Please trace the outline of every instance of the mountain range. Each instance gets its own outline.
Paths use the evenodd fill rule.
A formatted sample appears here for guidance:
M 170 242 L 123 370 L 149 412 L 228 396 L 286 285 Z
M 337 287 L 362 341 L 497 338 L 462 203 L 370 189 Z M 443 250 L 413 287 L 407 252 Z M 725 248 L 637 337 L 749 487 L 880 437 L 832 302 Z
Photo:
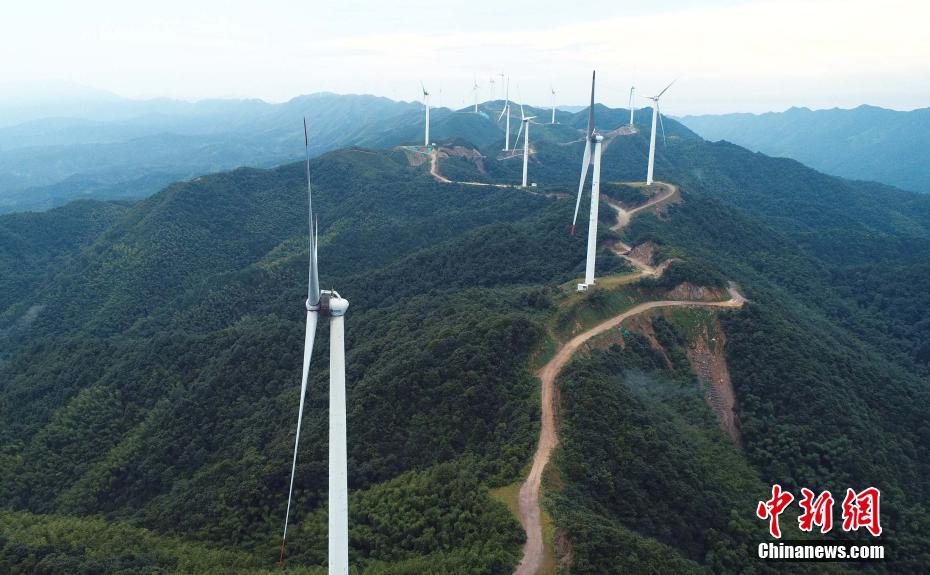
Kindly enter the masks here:
M 807 108 L 791 108 L 783 112 L 685 116 L 679 119 L 703 137 L 712 140 L 726 140 L 768 155 L 793 158 L 823 172 L 852 179 L 875 181 L 919 192 L 930 193 L 930 108 L 900 111 L 864 105 L 851 109 L 837 109 L 811 110 Z
M 293 118 L 308 114 L 313 120 L 314 138 L 310 147 L 314 155 L 351 144 L 363 144 L 374 137 L 367 134 L 383 120 L 421 109 L 419 104 L 399 102 L 372 96 L 342 96 L 320 93 L 293 99 L 279 105 L 256 100 L 207 100 L 194 103 L 170 100 L 142 101 L 92 98 L 85 106 L 62 107 L 74 116 L 60 116 L 52 104 L 33 113 L 47 115 L 0 128 L 0 212 L 47 209 L 77 198 L 113 199 L 145 197 L 172 182 L 243 165 L 267 167 L 302 157 L 301 126 L 294 126 Z
M 437 112 L 434 153 L 421 150 L 417 108 L 380 121 L 365 136 L 371 144 L 327 151 L 310 161 L 315 211 L 319 212 L 322 287 L 334 286 L 352 303 L 346 319 L 351 563 L 364 573 L 511 573 L 520 561 L 526 536 L 518 520 L 517 493 L 529 470 L 544 414 L 537 371 L 576 336 L 643 303 L 672 300 L 719 301 L 730 285 L 748 300 L 739 308 L 657 307 L 584 344 L 556 379 L 559 444 L 542 478 L 546 572 L 603 573 L 862 572 L 855 564 L 766 564 L 754 559 L 755 546 L 769 536 L 754 512 L 776 482 L 790 491 L 880 487 L 887 560 L 866 565 L 866 573 L 919 573 L 930 560 L 930 429 L 926 422 L 930 399 L 930 197 L 884 185 L 842 179 L 724 142 L 709 142 L 670 118 L 656 154 L 656 175 L 676 192 L 620 227 L 616 213 L 648 204 L 656 190 L 642 185 L 649 142 L 647 109 L 636 114 L 636 131 L 625 126 L 629 111 L 595 107 L 604 142 L 597 287 L 581 295 L 573 288 L 584 267 L 587 218 L 569 235 L 588 112 L 559 112 L 559 123 L 533 125 L 529 188 L 519 189 L 522 155 L 502 152 L 501 102 L 488 102 L 477 113 Z M 241 168 L 176 182 L 139 201 L 79 200 L 48 211 L 0 215 L 0 547 L 0 570 L 15 573 L 262 573 L 276 569 L 299 387 L 307 254 L 305 166 L 287 163 L 273 168 Z M 296 517 L 284 572 L 325 573 L 327 371 L 314 360 L 295 490 Z M 282 118 L 281 147 L 300 150 L 300 113 Z M 659 274 L 637 274 L 621 244 L 629 246 Z M 820 538 L 799 531 L 794 515 L 781 518 L 790 538 Z M 329 353 L 323 333 L 314 354 Z

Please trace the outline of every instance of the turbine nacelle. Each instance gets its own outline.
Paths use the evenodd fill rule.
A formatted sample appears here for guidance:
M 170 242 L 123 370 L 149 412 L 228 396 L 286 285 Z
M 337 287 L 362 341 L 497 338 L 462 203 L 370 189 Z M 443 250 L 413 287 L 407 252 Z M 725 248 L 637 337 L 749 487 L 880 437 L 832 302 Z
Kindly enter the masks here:
M 350 303 L 341 297 L 335 290 L 325 290 L 321 292 L 319 308 L 320 315 L 327 317 L 339 317 L 345 314 Z

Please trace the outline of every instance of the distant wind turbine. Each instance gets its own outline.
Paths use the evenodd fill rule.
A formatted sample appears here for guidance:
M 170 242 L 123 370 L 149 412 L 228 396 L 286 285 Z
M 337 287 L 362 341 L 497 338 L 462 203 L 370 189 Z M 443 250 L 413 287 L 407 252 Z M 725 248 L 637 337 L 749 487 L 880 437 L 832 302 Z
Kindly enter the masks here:
M 509 78 L 507 78 L 506 84 L 505 103 L 501 114 L 498 119 L 498 123 L 502 118 L 506 117 L 505 140 L 505 146 L 504 151 L 509 151 L 510 119 L 509 83 Z
M 474 80 L 473 88 L 474 102 L 474 111 L 477 115 L 478 111 L 478 92 L 479 86 L 477 80 L 477 75 L 475 75 Z
M 425 87 L 421 80 L 421 88 L 423 96 L 424 105 L 425 109 L 425 135 L 424 146 L 428 149 L 430 145 L 429 132 L 430 126 L 430 122 L 429 118 L 430 114 L 429 98 L 430 94 Z
M 661 122 L 661 115 L 659 101 L 660 97 L 675 83 L 675 79 L 671 83 L 655 96 L 647 97 L 652 103 L 653 111 L 649 152 L 647 173 L 646 184 L 650 186 L 653 182 L 654 164 L 654 160 L 656 141 L 657 118 L 660 123 L 663 135 L 663 141 L 665 144 L 665 138 L 664 123 Z
M 552 107 L 551 124 L 556 124 L 556 115 L 555 117 L 556 109 L 556 98 L 555 100 L 556 92 L 554 89 L 550 83 L 550 89 L 552 97 Z
M 629 101 L 630 117 L 629 125 L 634 127 L 634 119 L 635 105 L 634 96 L 635 86 L 631 86 L 630 93 Z
M 306 119 L 304 121 L 310 233 L 308 295 L 305 305 L 307 311 L 306 330 L 300 397 L 287 508 L 279 562 L 283 562 L 290 508 L 292 499 L 300 433 L 316 327 L 320 315 L 330 318 L 329 452 L 328 515 L 329 524 L 328 539 L 328 571 L 330 575 L 347 575 L 349 570 L 348 557 L 348 502 L 347 469 L 344 319 L 349 303 L 335 291 L 321 291 L 317 267 L 318 225 L 313 215 L 310 182 L 309 150 Z
M 528 171 L 529 139 L 528 133 L 530 120 L 534 119 L 536 116 L 525 116 L 522 103 L 520 104 L 521 118 L 521 126 L 515 139 L 514 149 L 516 148 L 521 132 L 524 134 L 523 159 L 522 187 L 527 187 Z
M 593 143 L 593 161 L 592 186 L 587 249 L 586 267 L 584 283 L 578 284 L 578 291 L 585 291 L 595 283 L 595 263 L 598 217 L 601 148 L 603 137 L 596 131 L 594 117 L 595 73 L 592 72 L 591 100 L 589 110 L 589 114 L 579 187 L 571 232 L 572 236 L 574 234 L 584 185 L 589 167 L 592 163 L 592 152 L 591 148 Z

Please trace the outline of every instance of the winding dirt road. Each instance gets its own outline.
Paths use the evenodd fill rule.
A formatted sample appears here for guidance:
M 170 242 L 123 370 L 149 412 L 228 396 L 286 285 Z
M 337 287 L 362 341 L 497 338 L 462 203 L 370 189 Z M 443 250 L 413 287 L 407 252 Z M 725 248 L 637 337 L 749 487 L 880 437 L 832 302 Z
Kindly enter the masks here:
M 541 381 L 541 426 L 539 440 L 530 472 L 520 489 L 518 499 L 519 519 L 527 535 L 522 559 L 514 575 L 535 575 L 542 565 L 544 554 L 539 497 L 542 475 L 558 442 L 556 427 L 554 393 L 557 376 L 585 341 L 619 326 L 626 319 L 657 308 L 684 307 L 739 308 L 745 303 L 745 299 L 732 284 L 729 289 L 730 300 L 714 302 L 681 300 L 664 300 L 645 302 L 605 321 L 576 336 L 562 346 L 548 363 L 539 370 L 538 375 Z M 611 229 L 618 230 L 627 224 L 632 216 L 673 196 L 678 191 L 675 186 L 664 184 L 665 190 L 655 195 L 644 205 L 628 211 L 617 205 L 609 204 L 618 212 L 618 223 Z M 619 254 L 633 262 L 642 275 L 661 275 L 668 261 L 654 268 L 627 255 Z M 631 249 L 621 243 L 627 253 Z
M 438 159 L 439 148 L 435 146 L 430 154 L 430 172 L 433 177 L 439 181 L 445 183 L 450 183 L 451 181 L 440 174 L 438 168 Z
M 514 574 L 521 575 L 534 575 L 542 563 L 543 555 L 543 544 L 540 517 L 539 495 L 542 474 L 558 441 L 555 423 L 555 408 L 553 400 L 556 378 L 582 344 L 592 338 L 620 325 L 626 319 L 656 308 L 683 307 L 740 308 L 746 300 L 735 288 L 730 287 L 730 300 L 715 302 L 676 300 L 664 300 L 645 302 L 603 322 L 573 338 L 561 347 L 555 355 L 538 373 L 542 386 L 542 422 L 538 445 L 530 472 L 519 492 L 518 508 L 521 522 L 527 534 L 523 558 Z

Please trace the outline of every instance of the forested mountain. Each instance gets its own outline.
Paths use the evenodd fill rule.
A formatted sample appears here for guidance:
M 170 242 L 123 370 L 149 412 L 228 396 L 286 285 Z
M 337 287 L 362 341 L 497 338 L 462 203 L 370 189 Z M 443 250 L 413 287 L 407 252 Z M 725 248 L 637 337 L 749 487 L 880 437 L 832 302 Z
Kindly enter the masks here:
M 863 105 L 853 109 L 824 109 L 792 108 L 779 113 L 684 116 L 682 122 L 708 140 L 726 140 L 774 156 L 793 158 L 826 173 L 853 179 L 875 181 L 918 192 L 930 192 L 930 107 L 904 112 Z
M 136 101 L 115 99 L 92 105 L 41 110 L 47 115 L 22 123 L 0 127 L 0 212 L 46 209 L 76 198 L 137 198 L 147 196 L 171 182 L 244 165 L 266 167 L 302 157 L 300 116 L 313 117 L 311 150 L 314 155 L 351 144 L 366 144 L 376 139 L 381 121 L 423 108 L 421 104 L 394 101 L 378 97 L 320 93 L 295 98 L 279 105 L 256 100 L 207 100 L 194 103 L 168 100 Z
M 663 277 L 573 294 L 572 284 L 583 271 L 586 217 L 569 237 L 586 111 L 532 127 L 531 189 L 438 182 L 410 148 L 348 148 L 324 154 L 311 162 L 315 209 L 320 215 L 321 282 L 350 300 L 346 335 L 349 418 L 351 562 L 365 573 L 510 573 L 519 559 L 524 532 L 498 496 L 523 480 L 540 426 L 539 386 L 533 373 L 561 335 L 640 301 L 663 298 L 690 285 L 716 289 L 733 280 L 750 301 L 741 309 L 718 314 L 699 310 L 652 314 L 577 357 L 559 377 L 561 445 L 545 478 L 545 509 L 554 521 L 564 569 L 571 573 L 777 572 L 752 558 L 753 545 L 767 537 L 754 509 L 775 481 L 792 490 L 880 486 L 888 561 L 867 566 L 871 572 L 919 572 L 930 560 L 930 427 L 929 275 L 930 198 L 880 185 L 848 182 L 726 143 L 708 143 L 671 119 L 655 165 L 659 179 L 679 185 L 680 201 L 635 219 L 619 233 L 601 226 L 600 239 L 654 246 L 657 259 L 677 258 Z M 177 183 L 133 204 L 86 201 L 39 213 L 0 216 L 0 556 L 0 570 L 16 573 L 115 572 L 253 573 L 273 569 L 280 539 L 299 385 L 307 258 L 305 181 L 301 163 L 270 169 L 245 168 Z M 295 522 L 285 571 L 322 573 L 326 555 L 327 337 L 321 334 L 315 354 L 297 476 Z M 491 103 L 480 114 L 438 115 L 439 173 L 453 181 L 517 183 L 523 158 L 506 154 Z M 602 162 L 604 194 L 631 207 L 643 201 L 639 189 L 617 184 L 644 178 L 649 132 L 616 131 L 628 116 L 599 108 L 599 128 L 608 136 Z M 687 359 L 697 339 L 714 335 L 732 375 L 741 441 L 733 442 L 721 428 Z M 627 272 L 625 263 L 605 249 L 599 258 L 599 275 Z M 613 212 L 602 205 L 601 220 L 610 224 Z M 636 120 L 645 129 L 648 110 Z

